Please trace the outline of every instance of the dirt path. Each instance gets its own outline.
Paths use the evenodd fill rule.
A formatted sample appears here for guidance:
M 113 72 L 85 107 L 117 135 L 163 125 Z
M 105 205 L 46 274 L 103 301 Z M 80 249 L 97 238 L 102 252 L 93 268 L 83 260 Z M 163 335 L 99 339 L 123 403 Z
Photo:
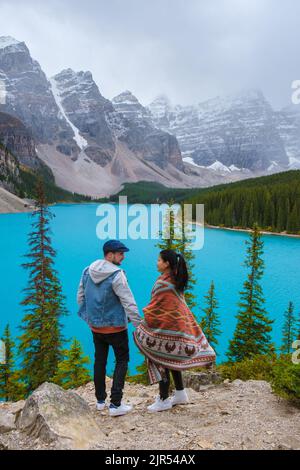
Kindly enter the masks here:
M 270 385 L 263 381 L 251 381 L 244 382 L 237 380 L 232 383 L 219 385 L 200 392 L 188 389 L 190 400 L 188 405 L 176 406 L 171 410 L 159 413 L 150 414 L 145 407 L 152 403 L 157 391 L 157 386 L 149 387 L 140 385 L 126 384 L 124 397 L 125 401 L 134 405 L 133 412 L 123 417 L 113 418 L 109 417 L 108 411 L 100 412 L 95 411 L 94 387 L 92 383 L 76 390 L 89 404 L 96 420 L 107 437 L 107 449 L 184 449 L 300 449 L 300 410 L 289 405 L 272 393 Z M 108 393 L 110 386 L 110 381 L 108 381 Z

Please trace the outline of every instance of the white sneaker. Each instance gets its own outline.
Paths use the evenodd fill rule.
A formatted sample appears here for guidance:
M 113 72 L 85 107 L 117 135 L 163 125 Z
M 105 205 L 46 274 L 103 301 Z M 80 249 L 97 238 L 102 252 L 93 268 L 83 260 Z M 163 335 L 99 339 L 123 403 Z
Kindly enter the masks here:
M 172 408 L 172 403 L 170 398 L 163 400 L 158 396 L 157 395 L 155 402 L 151 405 L 147 407 L 148 411 L 151 412 L 158 412 L 168 410 Z
M 112 416 L 119 416 L 124 415 L 130 412 L 133 408 L 131 405 L 122 404 L 121 402 L 121 405 L 117 407 L 111 404 L 109 408 L 109 415 Z
M 106 405 L 105 401 L 101 402 L 97 402 L 96 407 L 97 411 L 103 411 L 105 409 Z
M 179 404 L 186 404 L 190 401 L 189 400 L 188 396 L 185 390 L 176 390 L 174 394 L 171 398 L 171 401 L 173 406 Z

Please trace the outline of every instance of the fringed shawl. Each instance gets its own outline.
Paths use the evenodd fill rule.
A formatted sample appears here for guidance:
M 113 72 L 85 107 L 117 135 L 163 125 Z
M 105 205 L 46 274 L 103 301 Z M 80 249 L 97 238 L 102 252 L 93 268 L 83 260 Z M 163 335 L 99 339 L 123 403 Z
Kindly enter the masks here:
M 192 368 L 206 365 L 215 361 L 216 355 L 206 338 L 187 305 L 184 296 L 177 291 L 172 281 L 170 274 L 164 274 L 158 278 L 151 292 L 151 301 L 143 310 L 145 317 L 134 333 L 134 339 L 137 346 L 146 357 L 148 366 L 148 370 L 151 384 L 161 381 L 165 368 L 182 371 Z

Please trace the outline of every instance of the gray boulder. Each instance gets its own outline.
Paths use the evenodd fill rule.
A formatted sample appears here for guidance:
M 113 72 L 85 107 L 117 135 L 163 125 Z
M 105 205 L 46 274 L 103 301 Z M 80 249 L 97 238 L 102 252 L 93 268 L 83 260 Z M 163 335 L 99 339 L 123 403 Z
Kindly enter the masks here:
M 25 433 L 35 439 L 39 439 L 45 443 L 54 445 L 56 449 L 88 449 L 100 443 L 103 439 L 104 435 L 98 426 L 92 415 L 88 405 L 79 395 L 72 391 L 66 391 L 54 384 L 46 382 L 39 387 L 27 400 L 18 422 L 18 427 L 20 431 Z
M 221 382 L 222 378 L 219 373 L 214 371 L 204 372 L 185 371 L 183 374 L 184 386 L 187 388 L 191 388 L 196 391 L 200 391 L 208 386 L 212 386 L 217 384 Z
M 17 426 L 17 421 L 26 401 L 22 400 L 14 403 L 3 404 L 0 409 L 0 433 L 6 433 L 15 430 Z

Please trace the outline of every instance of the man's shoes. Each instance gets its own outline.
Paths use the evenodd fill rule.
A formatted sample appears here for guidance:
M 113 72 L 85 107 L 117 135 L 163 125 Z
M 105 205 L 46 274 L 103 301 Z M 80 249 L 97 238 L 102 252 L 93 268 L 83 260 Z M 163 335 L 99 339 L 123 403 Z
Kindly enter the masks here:
M 157 396 L 155 402 L 151 405 L 147 407 L 148 411 L 151 412 L 158 412 L 168 410 L 172 408 L 172 406 L 173 406 L 170 398 L 163 400 L 159 397 L 161 396 Z
M 109 415 L 114 417 L 124 415 L 130 412 L 130 410 L 131 412 L 133 407 L 130 405 L 122 404 L 122 402 L 120 406 L 115 406 L 117 405 L 110 404 L 109 409 Z
M 185 390 L 176 390 L 174 394 L 171 398 L 172 405 L 185 404 L 186 404 L 190 401 L 189 400 L 188 396 Z
M 97 412 L 98 411 L 103 411 L 105 409 L 106 405 L 105 401 L 98 401 L 96 405 Z

